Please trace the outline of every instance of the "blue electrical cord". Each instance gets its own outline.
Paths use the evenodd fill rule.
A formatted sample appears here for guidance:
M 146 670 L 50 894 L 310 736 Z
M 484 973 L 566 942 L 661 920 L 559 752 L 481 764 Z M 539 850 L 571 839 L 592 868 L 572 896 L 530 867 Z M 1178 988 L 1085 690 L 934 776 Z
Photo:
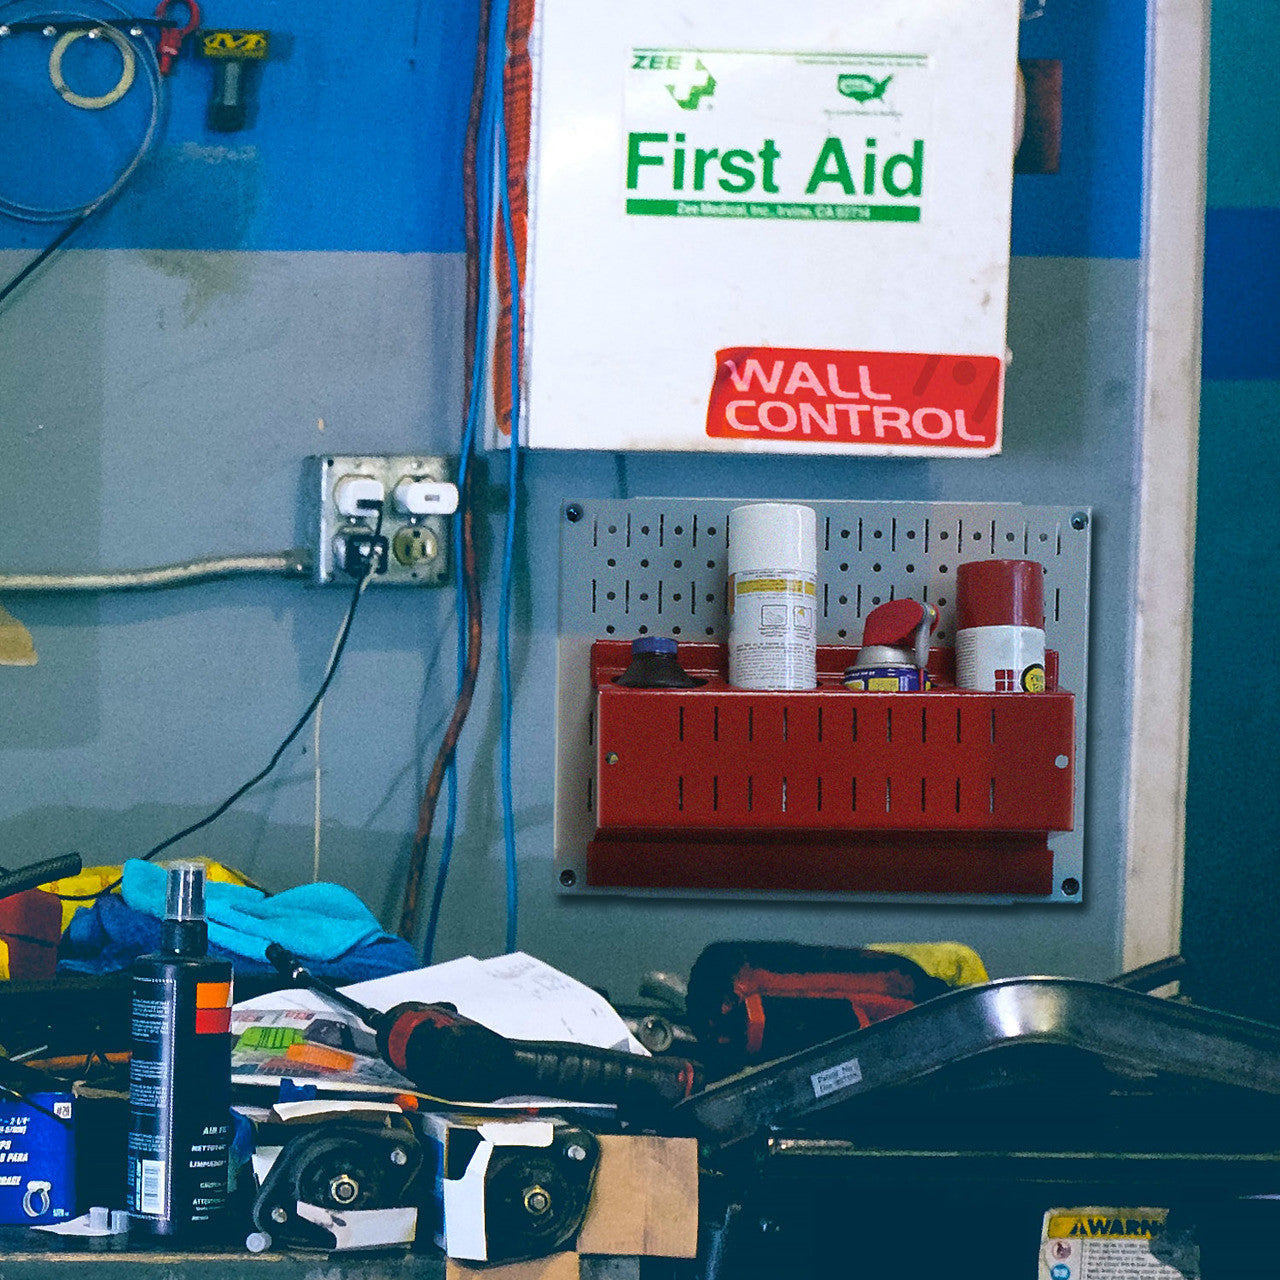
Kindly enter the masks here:
M 466 422 L 461 446 L 457 483 L 462 492 L 484 409 L 487 341 L 494 237 L 495 154 L 501 152 L 505 139 L 500 142 L 497 127 L 504 110 L 503 76 L 506 59 L 507 3 L 498 2 L 491 6 L 480 120 L 477 135 L 476 179 L 479 269 L 473 363 Z M 424 962 L 430 964 L 432 960 L 447 879 L 450 870 L 457 825 L 457 754 L 450 759 L 447 770 L 447 816 L 424 946 Z M 461 557 L 455 563 L 455 584 L 457 593 L 458 643 L 457 676 L 459 693 L 465 676 L 468 615 Z M 508 950 L 513 949 L 512 903 L 509 871 L 508 908 Z M 454 516 L 455 546 L 462 546 L 461 511 Z M 502 175 L 505 197 L 505 156 Z
M 483 319 L 486 323 L 489 303 L 489 274 L 482 268 L 479 279 L 477 310 L 477 331 L 467 418 L 460 450 L 457 483 L 460 494 L 465 492 L 466 477 L 473 450 L 482 405 L 485 368 L 485 347 L 479 327 Z M 457 826 L 457 764 L 456 749 L 446 769 L 447 812 L 423 951 L 424 964 L 432 964 L 443 899 L 451 864 Z M 455 591 L 457 602 L 457 692 L 460 697 L 466 676 L 466 652 L 468 641 L 469 615 L 461 552 L 455 558 Z M 486 222 L 492 226 L 492 206 L 486 192 L 482 166 L 477 160 L 477 179 L 480 190 L 478 219 L 480 228 L 478 253 L 483 264 L 492 253 L 492 233 L 485 231 Z M 460 510 L 453 518 L 454 546 L 460 550 L 463 544 L 462 515 Z M 480 137 L 483 142 L 485 117 L 482 113 Z
M 520 399 L 520 282 L 509 190 L 505 126 L 500 115 L 497 129 L 498 183 L 506 248 L 509 264 L 511 287 L 510 358 L 511 394 L 510 434 L 508 449 L 508 501 L 502 570 L 499 615 L 499 666 L 501 694 L 501 794 L 507 881 L 507 923 L 506 948 L 508 952 L 516 950 L 518 911 L 517 869 L 512 786 L 512 737 L 513 705 L 510 663 L 510 616 L 512 599 L 515 530 L 518 505 Z

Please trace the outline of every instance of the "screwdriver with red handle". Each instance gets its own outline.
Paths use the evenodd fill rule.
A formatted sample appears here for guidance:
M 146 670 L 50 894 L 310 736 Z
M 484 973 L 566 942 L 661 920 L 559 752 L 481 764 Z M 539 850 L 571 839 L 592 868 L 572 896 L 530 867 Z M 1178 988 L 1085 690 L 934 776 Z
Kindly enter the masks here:
M 379 1051 L 386 1062 L 430 1096 L 455 1101 L 484 1102 L 512 1095 L 543 1095 L 572 1101 L 616 1104 L 623 1114 L 653 1114 L 675 1106 L 702 1086 L 702 1068 L 690 1060 L 673 1057 L 651 1057 L 564 1042 L 509 1039 L 462 1015 L 450 1004 L 405 1002 L 383 1013 L 355 1001 L 310 972 L 299 958 L 274 942 L 266 948 L 266 958 L 296 985 L 310 989 L 354 1014 L 376 1034 Z

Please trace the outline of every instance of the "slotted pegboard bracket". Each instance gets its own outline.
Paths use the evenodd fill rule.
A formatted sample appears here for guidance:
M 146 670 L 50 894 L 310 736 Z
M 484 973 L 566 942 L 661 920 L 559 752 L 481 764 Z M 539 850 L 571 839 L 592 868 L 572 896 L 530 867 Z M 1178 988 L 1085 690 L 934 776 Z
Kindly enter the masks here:
M 665 634 L 682 641 L 727 641 L 726 580 L 727 513 L 746 499 L 635 499 L 566 503 L 562 508 L 555 843 L 557 884 L 565 894 L 620 893 L 588 885 L 586 849 L 597 829 L 595 785 L 595 697 L 591 674 L 591 643 L 598 639 L 628 640 L 642 634 Z M 1067 904 L 1083 902 L 1084 778 L 1091 511 L 1087 508 L 958 503 L 813 501 L 818 518 L 819 644 L 857 645 L 867 612 L 889 599 L 909 597 L 928 601 L 939 609 L 938 645 L 954 643 L 954 584 L 957 565 L 974 559 L 1029 558 L 1045 564 L 1046 643 L 1059 652 L 1059 686 L 1076 694 L 1074 829 L 1049 837 L 1053 862 L 1052 891 L 1034 900 Z M 724 894 L 811 900 L 1010 902 L 1006 894 L 835 893 L 751 891 L 735 888 Z M 711 887 L 694 890 L 625 890 L 632 896 L 722 896 Z

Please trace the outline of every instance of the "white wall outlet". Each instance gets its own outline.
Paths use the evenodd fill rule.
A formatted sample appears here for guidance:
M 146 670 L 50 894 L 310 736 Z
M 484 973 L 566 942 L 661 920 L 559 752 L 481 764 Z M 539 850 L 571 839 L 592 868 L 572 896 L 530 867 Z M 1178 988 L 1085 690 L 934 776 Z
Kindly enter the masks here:
M 448 459 L 438 456 L 372 455 L 323 455 L 308 459 L 308 491 L 312 499 L 310 520 L 316 584 L 351 584 L 368 561 L 369 543 L 377 524 L 376 504 L 382 503 L 381 543 L 376 553 L 379 566 L 370 585 L 436 586 L 447 582 L 451 523 L 447 518 L 457 507 L 457 489 L 448 479 Z
M 376 507 L 385 500 L 385 488 L 380 480 L 372 476 L 357 474 L 344 474 L 334 486 L 334 504 L 340 514 L 350 518 L 360 518 L 367 514 L 370 506 Z
M 410 516 L 435 515 L 450 515 L 457 511 L 459 499 L 458 487 L 450 482 L 442 482 L 419 476 L 405 475 L 397 484 L 393 493 L 393 502 L 396 510 L 401 514 Z

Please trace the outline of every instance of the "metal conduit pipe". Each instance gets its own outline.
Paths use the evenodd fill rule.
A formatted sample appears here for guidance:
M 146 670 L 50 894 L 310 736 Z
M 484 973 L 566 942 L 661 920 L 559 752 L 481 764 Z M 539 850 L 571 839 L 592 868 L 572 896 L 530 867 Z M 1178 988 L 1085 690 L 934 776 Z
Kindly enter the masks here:
M 119 571 L 57 574 L 0 574 L 0 593 L 106 592 L 157 589 L 206 582 L 226 578 L 257 575 L 280 576 L 293 578 L 309 576 L 312 568 L 310 553 L 300 548 L 282 552 L 199 559 L 150 568 Z

